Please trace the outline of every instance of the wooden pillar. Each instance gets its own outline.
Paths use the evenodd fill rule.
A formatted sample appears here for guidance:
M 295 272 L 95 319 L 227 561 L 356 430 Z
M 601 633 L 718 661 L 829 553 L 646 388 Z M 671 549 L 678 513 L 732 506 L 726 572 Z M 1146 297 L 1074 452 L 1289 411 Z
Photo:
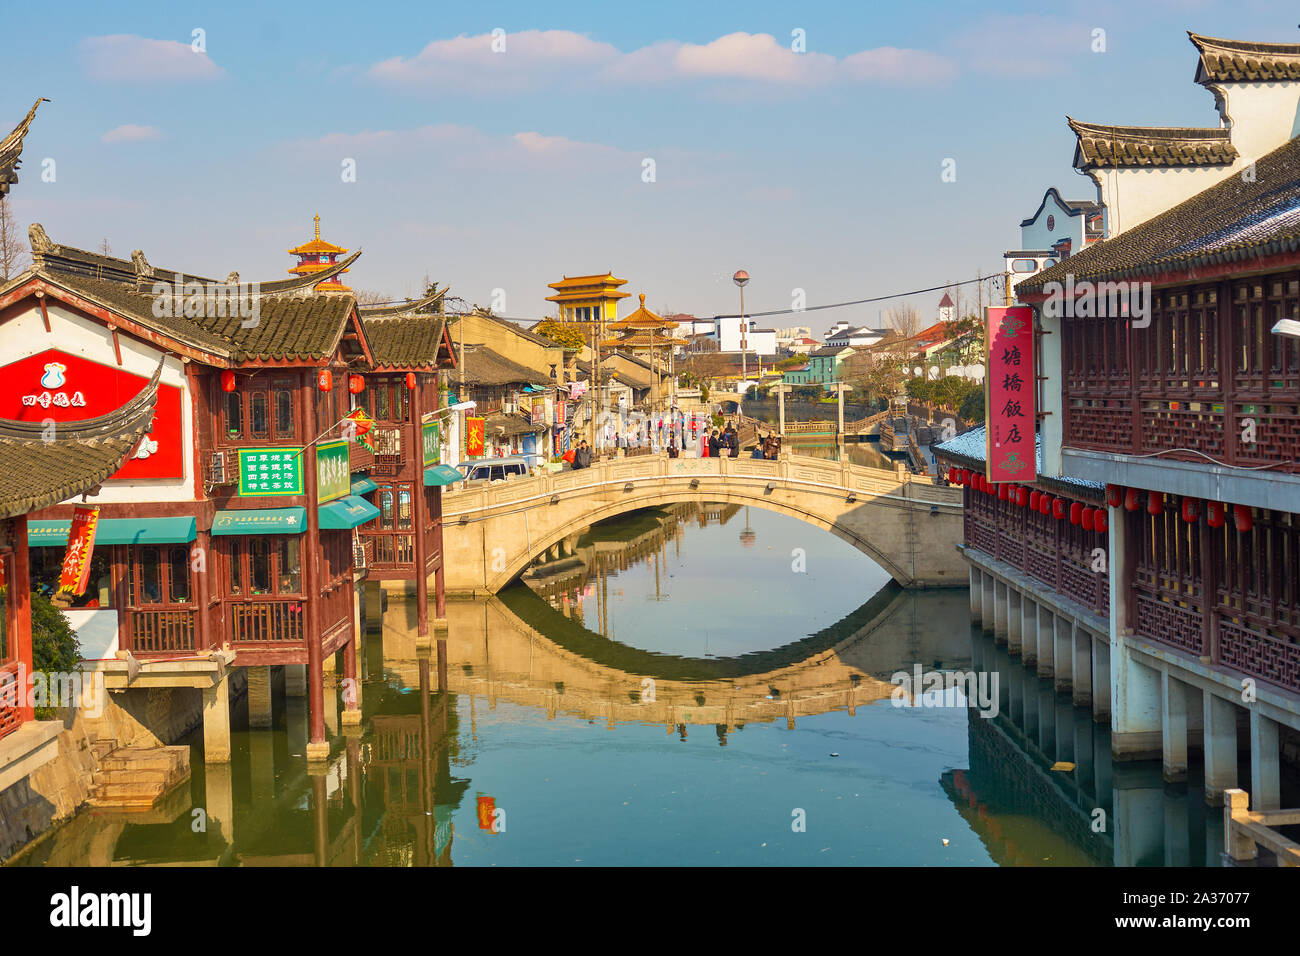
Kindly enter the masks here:
M 433 501 L 431 511 L 431 518 L 433 522 L 433 544 L 439 556 L 435 573 L 435 616 L 443 620 L 446 616 L 445 567 L 445 554 L 443 538 L 443 487 L 435 486 L 432 490 Z
M 306 628 L 309 725 L 308 760 L 327 759 L 329 751 L 326 735 L 324 717 L 321 612 L 320 535 L 317 498 L 318 492 L 315 448 L 307 449 L 307 445 L 315 440 L 317 433 L 317 393 L 314 368 L 301 371 L 300 392 L 304 447 L 301 462 L 306 509 L 307 527 L 300 550 L 306 599 Z
M 343 726 L 358 726 L 361 721 L 361 711 L 360 700 L 361 692 L 357 676 L 357 648 L 358 635 L 354 632 L 352 639 L 342 648 L 343 654 L 344 697 L 345 709 L 341 719 Z
M 200 569 L 194 576 L 198 578 L 194 590 L 197 603 L 196 640 L 196 650 L 207 650 L 221 645 L 222 641 L 214 638 L 209 607 L 211 600 L 212 584 L 216 571 L 216 558 L 212 551 L 210 530 L 198 531 L 195 543 L 190 553 L 192 569 L 196 552 L 202 555 Z
M 414 426 L 415 438 L 411 445 L 416 467 L 414 471 L 415 486 L 412 493 L 415 546 L 414 550 L 417 621 L 417 637 L 424 638 L 429 634 L 427 565 L 428 549 L 428 510 L 423 475 L 423 426 L 421 418 L 422 376 L 417 372 L 417 387 L 411 390 L 411 418 Z
M 15 518 L 13 522 L 14 536 L 14 580 L 9 583 L 9 590 L 14 598 L 11 605 L 14 613 L 14 624 L 11 632 L 14 638 L 14 658 L 25 666 L 25 671 L 20 672 L 26 679 L 31 677 L 33 666 L 33 657 L 30 592 L 31 588 L 28 537 L 28 520 L 25 514 Z M 20 721 L 24 722 L 34 720 L 34 713 L 28 688 L 20 685 L 17 689 L 18 696 L 17 709 Z

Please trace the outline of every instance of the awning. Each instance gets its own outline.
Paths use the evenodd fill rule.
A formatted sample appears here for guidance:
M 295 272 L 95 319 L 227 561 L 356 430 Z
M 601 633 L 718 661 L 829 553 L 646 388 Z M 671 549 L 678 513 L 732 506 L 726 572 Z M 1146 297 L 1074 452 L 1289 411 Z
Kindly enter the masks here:
M 445 486 L 462 481 L 465 476 L 454 467 L 440 464 L 424 469 L 424 486 Z
M 378 489 L 378 485 L 368 477 L 364 475 L 353 479 L 351 485 L 351 495 L 362 495 L 374 491 Z
M 273 509 L 217 510 L 211 532 L 215 536 L 262 534 L 300 534 L 306 530 L 306 511 L 302 506 Z
M 351 494 L 340 499 L 321 505 L 318 512 L 319 526 L 322 530 L 342 530 L 351 529 L 372 519 L 380 514 L 379 509 L 362 498 Z
M 96 525 L 95 545 L 187 543 L 196 539 L 196 520 L 193 516 L 173 517 L 102 519 Z M 66 546 L 71 521 L 28 521 L 28 547 Z

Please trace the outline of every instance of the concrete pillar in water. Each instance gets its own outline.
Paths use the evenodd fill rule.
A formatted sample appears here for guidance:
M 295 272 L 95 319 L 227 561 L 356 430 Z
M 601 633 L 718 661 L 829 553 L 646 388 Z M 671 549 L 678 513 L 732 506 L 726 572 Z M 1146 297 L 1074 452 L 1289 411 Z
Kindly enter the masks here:
M 1040 605 L 1039 612 L 1037 650 L 1035 665 L 1037 675 L 1041 678 L 1052 678 L 1054 673 L 1055 633 L 1056 615 L 1048 608 Z
M 1279 728 L 1278 723 L 1260 714 L 1257 706 L 1250 710 L 1251 785 L 1250 796 L 1251 810 L 1280 810 L 1280 771 Z
M 1032 672 L 1025 672 L 1022 668 L 1023 688 L 1023 718 L 1022 729 L 1025 735 L 1026 741 L 1038 742 L 1039 729 L 1039 708 L 1038 701 L 1039 685 Z
M 1022 642 L 1023 625 L 1022 614 L 1022 595 L 1015 587 L 1007 586 L 1006 593 L 1008 605 L 1007 646 L 1013 654 L 1020 649 Z
M 1008 667 L 1003 675 L 1001 682 L 1006 685 L 1009 698 L 1009 716 L 1014 725 L 1023 729 L 1025 716 L 1025 684 L 1028 677 L 1023 667 L 1017 666 L 1012 662 L 1012 666 Z
M 1073 621 L 1058 616 L 1055 627 L 1053 650 L 1053 668 L 1054 688 L 1059 693 L 1071 692 L 1073 679 L 1072 671 L 1073 661 L 1074 631 L 1078 630 Z
M 1037 703 L 1039 715 L 1038 724 L 1038 743 L 1040 751 L 1046 755 L 1050 756 L 1055 754 L 1056 718 L 1055 696 L 1050 687 L 1040 682 L 1038 684 Z
M 1137 662 L 1130 647 L 1129 583 L 1133 578 L 1128 546 L 1130 515 L 1120 507 L 1111 507 L 1109 531 L 1110 617 L 1110 670 L 1112 753 L 1116 760 L 1138 760 L 1155 759 L 1161 752 L 1161 679 L 1158 671 Z
M 1114 851 L 1114 866 L 1127 867 L 1141 864 L 1150 865 L 1163 861 L 1164 823 L 1164 787 L 1159 772 L 1150 764 L 1143 766 L 1130 766 L 1115 768 L 1113 797 Z
M 246 667 L 247 681 L 247 697 L 249 729 L 270 729 L 273 723 L 272 706 L 272 691 L 271 672 L 269 666 Z
M 1092 702 L 1092 652 L 1093 634 L 1084 628 L 1075 628 L 1073 640 L 1073 665 L 1071 675 L 1072 702 L 1075 707 L 1088 708 Z
M 357 635 L 355 631 L 353 639 L 343 646 L 344 668 L 343 695 L 345 708 L 342 715 L 342 723 L 345 728 L 355 728 L 360 726 L 362 721 L 361 683 L 357 671 Z
M 1035 667 L 1038 657 L 1038 642 L 1040 606 L 1037 602 L 1026 597 L 1022 604 L 1022 635 L 1021 660 L 1025 667 Z
M 970 618 L 972 623 L 977 624 L 981 623 L 982 572 L 973 565 L 969 565 L 969 588 Z
M 1190 847 L 1189 810 L 1187 797 L 1182 788 L 1174 788 L 1165 792 L 1164 805 L 1164 848 L 1165 852 L 1164 865 L 1170 867 L 1185 867 L 1190 865 Z
M 1109 725 L 1111 708 L 1110 673 L 1110 646 L 1108 638 L 1092 638 L 1091 643 L 1093 690 L 1092 691 L 1092 705 L 1093 721 Z
M 1071 703 L 1063 697 L 1057 696 L 1055 700 L 1055 760 L 1076 763 L 1075 755 L 1074 714 Z
M 1236 707 L 1231 701 L 1218 697 L 1207 691 L 1203 691 L 1203 733 L 1205 800 L 1211 806 L 1223 806 L 1223 790 L 1236 788 L 1238 779 L 1238 757 Z
M 1008 585 L 994 579 L 994 639 L 996 644 L 1007 644 L 1009 610 Z
M 1166 670 L 1161 673 L 1163 777 L 1166 782 L 1175 783 L 1186 782 L 1188 768 L 1187 739 L 1188 706 L 1186 685 L 1171 676 Z
M 229 762 L 219 763 L 205 761 L 205 791 L 203 808 L 207 816 L 207 823 L 209 830 L 214 826 L 214 822 L 220 826 L 222 835 L 227 844 L 234 844 L 235 838 L 232 771 Z M 257 735 L 263 739 L 271 739 L 261 735 Z
M 204 759 L 206 764 L 221 763 L 229 763 L 231 756 L 229 685 L 224 674 L 213 687 L 202 688 L 204 748 Z
M 307 696 L 306 665 L 301 664 L 284 665 L 285 687 L 285 693 L 286 697 L 302 698 Z
M 994 615 L 994 599 L 995 595 L 994 584 L 994 579 L 991 574 L 983 573 L 981 588 L 981 613 L 982 629 L 990 632 L 994 631 L 995 624 Z

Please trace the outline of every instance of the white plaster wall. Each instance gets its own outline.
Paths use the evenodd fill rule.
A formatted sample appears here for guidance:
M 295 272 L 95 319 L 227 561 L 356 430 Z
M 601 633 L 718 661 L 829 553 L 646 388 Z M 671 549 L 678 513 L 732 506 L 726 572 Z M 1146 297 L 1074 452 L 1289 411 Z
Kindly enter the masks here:
M 47 296 L 47 307 L 52 331 L 46 332 L 39 307 L 33 299 L 32 307 L 0 326 L 0 355 L 5 365 L 52 348 L 112 367 L 117 367 L 111 334 L 104 325 L 73 313 Z M 193 473 L 194 431 L 192 403 L 182 361 L 176 356 L 167 356 L 160 381 L 181 389 L 182 455 L 183 478 L 177 479 L 138 479 L 127 482 L 109 480 L 104 483 L 100 494 L 86 499 L 91 504 L 129 502 L 194 501 Z M 160 353 L 156 348 L 138 342 L 119 329 L 123 370 L 149 379 L 156 367 Z
M 1113 237 L 1165 211 L 1212 186 L 1236 172 L 1244 163 L 1229 167 L 1166 168 L 1162 167 L 1106 169 L 1095 172 L 1100 178 L 1102 197 L 1108 211 L 1109 237 Z
M 1030 225 L 1021 227 L 1021 250 L 1044 250 L 1051 249 L 1054 243 L 1067 238 L 1072 240 L 1072 254 L 1081 250 L 1084 244 L 1085 214 L 1071 215 L 1056 201 L 1055 197 L 1049 195 L 1041 213 Z M 1046 227 L 1048 215 L 1054 216 L 1054 228 L 1050 230 Z
M 1300 82 L 1280 82 L 1276 83 L 1229 83 L 1221 85 L 1226 101 L 1226 111 L 1231 124 L 1231 139 L 1243 159 L 1237 166 L 1242 166 L 1267 154 L 1300 134 Z

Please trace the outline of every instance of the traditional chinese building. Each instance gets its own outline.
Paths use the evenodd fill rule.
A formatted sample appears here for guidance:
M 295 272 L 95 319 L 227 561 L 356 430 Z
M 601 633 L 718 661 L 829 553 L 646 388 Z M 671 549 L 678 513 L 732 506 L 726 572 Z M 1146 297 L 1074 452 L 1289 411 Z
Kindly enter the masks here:
M 652 379 L 651 406 L 656 407 L 663 396 L 658 394 L 658 387 L 662 372 L 667 371 L 671 377 L 673 350 L 688 345 L 687 340 L 675 337 L 672 330 L 677 328 L 677 322 L 663 318 L 645 307 L 645 293 L 640 293 L 638 309 L 623 319 L 607 323 L 606 328 L 617 333 L 617 337 L 600 342 L 602 348 L 645 357 L 649 361 Z
M 1265 100 L 1293 118 L 1300 100 L 1300 45 L 1212 41 L 1192 36 L 1202 58 L 1197 80 L 1212 87 L 1234 121 L 1228 141 L 1270 150 L 1241 156 L 1179 147 L 1178 158 L 1222 167 L 1212 185 L 1148 215 L 1133 201 L 1143 219 L 1017 285 L 1016 295 L 1035 309 L 1035 367 L 1040 415 L 1037 472 L 1018 483 L 989 484 L 982 429 L 946 442 L 937 452 L 966 487 L 965 553 L 971 565 L 972 613 L 1022 657 L 1109 723 L 1116 759 L 1161 758 L 1167 780 L 1186 779 L 1189 751 L 1201 743 L 1207 801 L 1220 803 L 1224 789 L 1238 786 L 1238 748 L 1248 751 L 1251 809 L 1277 809 L 1283 796 L 1280 755 L 1295 754 L 1300 732 L 1300 343 L 1283 320 L 1300 315 L 1300 139 L 1248 107 Z M 1083 141 L 1093 134 L 1076 128 L 1083 156 L 1101 147 Z M 1141 149 L 1110 155 L 1137 161 Z
M 298 256 L 299 261 L 296 266 L 288 270 L 290 274 L 300 276 L 310 276 L 329 271 L 329 276 L 322 279 L 316 286 L 316 291 L 325 292 L 344 292 L 352 291 L 339 280 L 338 276 L 349 271 L 347 268 L 337 270 L 333 268 L 338 262 L 338 257 L 347 254 L 348 249 L 334 245 L 321 239 L 320 234 L 320 218 L 318 214 L 314 216 L 314 236 L 313 240 L 288 250 L 290 254 Z
M 286 668 L 286 684 L 301 688 L 304 667 L 310 718 L 309 758 L 326 755 L 322 660 L 341 651 L 343 678 L 356 675 L 357 585 L 372 560 L 389 558 L 384 572 L 414 577 L 421 561 L 438 580 L 437 496 L 425 479 L 418 429 L 438 407 L 437 369 L 455 363 L 439 317 L 372 314 L 363 319 L 351 294 L 319 294 L 312 287 L 335 279 L 360 253 L 288 280 L 242 285 L 235 274 L 220 282 L 153 267 L 139 251 L 128 261 L 54 243 L 39 225 L 31 227 L 33 268 L 0 289 L 0 416 L 28 422 L 54 420 L 56 427 L 121 407 L 138 394 L 161 363 L 153 421 L 132 456 L 85 499 L 101 514 L 89 589 L 68 613 L 81 633 L 108 627 L 121 665 L 107 665 L 109 690 L 133 687 L 131 660 L 147 662 L 151 686 L 199 687 L 203 693 L 206 760 L 228 760 L 228 668 L 248 668 L 251 723 L 269 718 L 269 667 Z M 28 531 L 34 581 L 47 577 L 63 556 L 73 504 L 46 505 L 31 515 Z M 412 547 L 376 553 L 377 542 L 401 508 L 405 491 Z M 367 407 L 378 412 L 377 439 L 396 430 L 399 439 L 372 452 L 353 437 L 367 438 Z M 359 719 L 356 695 L 345 696 L 344 724 Z M 380 478 L 389 481 L 389 498 L 380 493 Z

